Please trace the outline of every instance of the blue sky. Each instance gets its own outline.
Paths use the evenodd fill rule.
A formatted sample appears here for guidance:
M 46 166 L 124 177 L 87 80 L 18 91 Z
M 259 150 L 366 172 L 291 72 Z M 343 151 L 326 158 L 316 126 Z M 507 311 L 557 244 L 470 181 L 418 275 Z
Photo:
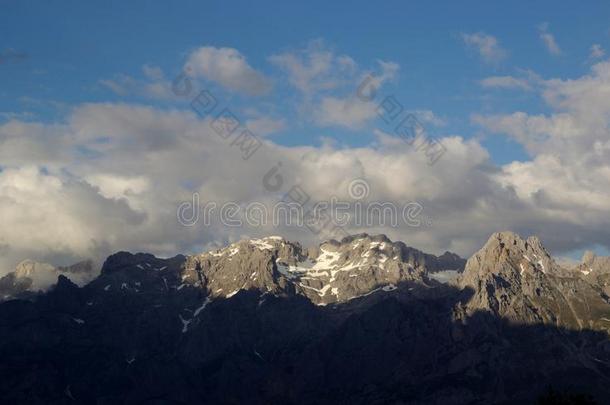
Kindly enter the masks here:
M 38 120 L 60 120 L 70 106 L 84 102 L 126 100 L 99 84 L 100 80 L 122 74 L 139 77 L 144 64 L 160 67 L 168 75 L 178 74 L 189 51 L 204 45 L 235 48 L 240 51 L 254 68 L 271 76 L 275 70 L 268 62 L 269 55 L 307 45 L 311 40 L 322 39 L 331 50 L 348 55 L 364 67 L 373 68 L 376 60 L 394 61 L 400 65 L 400 73 L 384 92 L 396 95 L 406 108 L 432 111 L 447 123 L 437 131 L 470 137 L 483 135 L 470 119 L 473 113 L 499 113 L 515 111 L 545 112 L 545 106 L 535 94 L 481 88 L 477 81 L 489 76 L 518 75 L 527 69 L 544 77 L 578 77 L 588 70 L 590 48 L 593 43 L 608 47 L 610 6 L 607 2 L 588 2 L 585 8 L 578 2 L 553 2 L 549 1 L 500 3 L 484 1 L 446 2 L 359 1 L 347 3 L 319 1 L 298 2 L 196 1 L 175 2 L 59 2 L 3 1 L 0 29 L 3 49 L 26 53 L 28 59 L 2 65 L 2 87 L 0 109 L 7 112 L 31 111 Z M 317 144 L 321 136 L 335 137 L 342 143 L 357 145 L 370 142 L 368 126 L 361 131 L 327 130 L 305 124 L 288 127 L 274 137 L 277 142 L 288 144 Z M 497 63 L 484 63 L 475 50 L 464 45 L 462 34 L 480 32 L 494 36 L 507 56 Z M 484 143 L 497 163 L 526 159 L 525 153 L 519 144 L 503 136 L 486 135 Z M 280 85 L 264 98 L 231 98 L 231 105 L 245 108 L 249 105 L 267 103 L 277 110 L 290 95 Z M 539 25 L 545 22 L 563 52 L 557 57 L 548 53 L 539 37 Z
M 352 179 L 365 179 L 375 200 L 401 204 L 418 201 L 435 224 L 430 229 L 395 228 L 353 229 L 387 235 L 435 253 L 451 250 L 469 256 L 494 232 L 507 229 L 540 236 L 553 252 L 575 258 L 588 248 L 604 254 L 610 250 L 610 43 L 610 2 L 524 1 L 505 3 L 485 1 L 284 2 L 208 1 L 150 2 L 0 1 L 0 210 L 8 223 L 0 233 L 0 266 L 11 266 L 25 257 L 66 264 L 71 260 L 102 256 L 120 248 L 163 254 L 196 252 L 244 237 L 276 234 L 311 243 L 312 235 L 292 229 L 185 229 L 176 223 L 175 208 L 198 192 L 210 199 L 269 202 L 256 186 L 272 164 L 281 159 L 287 172 L 320 202 L 342 194 Z M 197 117 L 188 105 L 195 93 L 205 88 L 265 142 L 266 151 L 246 163 L 211 132 L 208 118 Z M 376 113 L 379 101 L 391 95 L 448 149 L 442 159 L 431 167 L 418 152 L 399 140 Z M 366 76 L 379 85 L 375 101 L 359 100 L 355 91 Z M 174 78 L 186 73 L 197 91 L 183 97 L 172 92 Z M 92 221 L 91 212 L 104 213 L 102 219 Z

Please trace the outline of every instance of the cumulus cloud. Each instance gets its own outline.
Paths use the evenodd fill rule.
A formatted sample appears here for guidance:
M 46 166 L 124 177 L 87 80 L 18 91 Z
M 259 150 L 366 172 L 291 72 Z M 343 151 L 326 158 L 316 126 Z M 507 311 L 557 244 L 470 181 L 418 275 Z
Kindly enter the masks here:
M 476 33 L 462 33 L 462 39 L 468 47 L 476 50 L 484 61 L 488 63 L 496 63 L 501 61 L 507 57 L 508 52 L 499 45 L 499 41 L 495 37 L 481 32 Z
M 606 247 L 609 239 L 607 214 L 610 198 L 610 131 L 610 107 L 606 101 L 610 93 L 610 63 L 602 62 L 593 66 L 589 74 L 573 80 L 551 79 L 542 82 L 542 95 L 553 112 L 548 115 L 519 112 L 503 115 L 475 116 L 474 120 L 492 133 L 503 133 L 515 139 L 526 147 L 533 159 L 527 162 L 515 162 L 504 167 L 498 179 L 504 186 L 513 189 L 520 200 L 534 206 L 541 215 L 537 223 L 543 222 L 540 218 L 553 218 L 541 226 L 559 231 L 561 222 L 565 223 L 564 236 L 549 233 L 547 238 L 561 248 L 586 246 L 602 240 Z
M 118 199 L 123 198 L 127 199 L 131 195 L 135 195 L 140 194 L 146 191 L 150 188 L 150 181 L 148 178 L 141 176 L 132 177 L 115 175 L 103 174 L 93 174 L 86 178 L 86 181 L 99 189 L 99 193 L 104 197 L 110 199 Z
M 359 81 L 352 84 L 353 88 L 348 88 L 348 95 L 342 97 L 338 97 L 329 95 L 321 97 L 312 110 L 313 121 L 320 126 L 331 126 L 341 127 L 354 130 L 363 128 L 369 122 L 378 115 L 378 102 L 373 102 L 374 98 L 372 94 L 358 94 L 357 89 L 360 89 L 360 84 L 367 80 L 367 84 L 363 92 L 373 88 L 376 91 L 387 82 L 393 80 L 396 76 L 399 69 L 399 65 L 392 62 L 378 61 L 379 67 L 379 73 L 369 72 L 362 72 L 359 77 Z
M 341 127 L 349 129 L 361 129 L 376 116 L 377 104 L 364 98 L 356 96 L 356 90 L 365 78 L 369 79 L 368 88 L 378 89 L 385 83 L 394 79 L 399 69 L 399 65 L 390 61 L 377 61 L 378 67 L 373 71 L 361 69 L 352 58 L 346 55 L 339 55 L 327 47 L 323 41 L 317 40 L 309 43 L 304 49 L 292 50 L 273 55 L 269 58 L 270 62 L 279 67 L 285 75 L 289 84 L 301 93 L 302 97 L 301 103 L 297 108 L 304 115 L 311 118 L 315 124 L 325 127 Z
M 338 126 L 353 129 L 358 129 L 362 127 L 377 115 L 376 110 L 377 104 L 370 101 L 363 101 L 356 97 L 338 98 L 330 97 L 324 97 L 315 112 L 314 119 L 319 125 L 326 126 Z
M 312 96 L 317 92 L 335 89 L 347 83 L 351 83 L 357 70 L 357 64 L 352 58 L 346 55 L 337 55 L 320 40 L 316 40 L 311 42 L 303 49 L 291 50 L 273 55 L 269 58 L 270 62 L 280 68 L 286 75 L 290 84 L 306 96 Z
M 281 118 L 276 119 L 269 117 L 263 116 L 259 116 L 254 118 L 248 119 L 245 124 L 248 129 L 257 135 L 262 136 L 266 136 L 280 132 L 286 129 L 287 125 L 285 120 Z
M 81 179 L 70 176 L 51 174 L 36 166 L 24 166 L 19 168 L 8 168 L 0 172 L 0 207 L 3 219 L 3 230 L 0 238 L 7 247 L 0 263 L 6 266 L 3 271 L 10 270 L 20 259 L 34 257 L 48 261 L 71 259 L 84 256 L 97 259 L 110 252 L 108 248 L 109 241 L 118 241 L 145 220 L 146 214 L 132 210 L 124 201 L 106 198 L 100 195 L 96 189 Z
M 244 237 L 255 237 L 278 233 L 308 245 L 321 237 L 300 226 L 226 226 L 213 218 L 207 223 L 202 216 L 194 227 L 181 226 L 176 215 L 179 204 L 193 200 L 193 192 L 199 193 L 200 204 L 234 202 L 242 208 L 255 201 L 270 207 L 296 185 L 306 191 L 312 201 L 328 201 L 333 197 L 350 201 L 349 184 L 354 179 L 366 179 L 370 192 L 365 202 L 391 202 L 398 206 L 414 201 L 424 206 L 422 226 L 359 225 L 349 222 L 348 232 L 382 232 L 420 248 L 439 253 L 449 249 L 466 256 L 478 248 L 494 230 L 509 229 L 526 234 L 538 233 L 555 253 L 596 244 L 610 247 L 609 205 L 610 197 L 610 105 L 610 62 L 594 64 L 589 74 L 570 80 L 556 79 L 540 80 L 536 85 L 548 107 L 549 114 L 515 113 L 472 117 L 485 131 L 508 134 L 527 148 L 532 160 L 499 166 L 492 163 L 486 149 L 476 140 L 445 132 L 440 138 L 447 151 L 435 165 L 428 166 L 424 153 L 403 140 L 379 133 L 375 143 L 358 147 L 338 146 L 327 142 L 320 146 L 281 146 L 265 138 L 260 149 L 246 161 L 234 137 L 225 140 L 212 129 L 209 121 L 188 110 L 164 109 L 125 103 L 93 103 L 78 105 L 58 123 L 11 121 L 0 125 L 0 210 L 4 225 L 0 231 L 0 271 L 7 272 L 25 257 L 59 266 L 89 258 L 101 258 L 116 250 L 148 251 L 160 255 L 197 252 Z M 263 180 L 273 167 L 281 167 L 281 186 L 272 192 L 264 187 Z M 272 131 L 283 125 L 262 115 L 249 114 L 252 125 Z M 433 121 L 439 119 L 433 112 L 424 110 L 417 115 Z M 358 123 L 357 114 L 340 125 Z M 148 75 L 159 77 L 153 69 Z M 364 73 L 357 69 L 354 76 Z
M 196 49 L 188 57 L 184 70 L 195 77 L 200 77 L 217 83 L 229 90 L 253 96 L 265 94 L 271 89 L 271 81 L 265 76 L 250 66 L 245 57 L 237 50 L 233 48 L 219 48 L 208 46 Z
M 430 110 L 423 110 L 419 109 L 410 111 L 410 113 L 414 114 L 422 123 L 437 127 L 443 127 L 447 124 L 445 120 Z
M 557 43 L 553 34 L 549 32 L 549 26 L 548 21 L 539 25 L 538 30 L 539 28 L 539 36 L 546 48 L 549 53 L 556 56 L 560 55 L 563 53 L 561 49 Z
M 93 257 L 101 258 L 115 250 L 149 251 L 163 255 L 199 251 L 214 243 L 223 243 L 243 237 L 278 233 L 312 244 L 319 238 L 303 227 L 227 227 L 216 221 L 191 228 L 180 225 L 176 217 L 176 210 L 181 202 L 191 200 L 194 190 L 200 194 L 202 202 L 275 203 L 294 185 L 300 185 L 310 196 L 312 201 L 327 201 L 333 196 L 349 199 L 348 186 L 351 179 L 365 177 L 373 190 L 370 198 L 402 204 L 416 199 L 432 206 L 432 201 L 440 207 L 450 205 L 452 190 L 465 200 L 477 194 L 455 181 L 461 175 L 484 179 L 489 177 L 482 168 L 488 158 L 486 152 L 474 142 L 455 137 L 443 140 L 451 153 L 432 169 L 427 165 L 425 155 L 401 141 L 397 146 L 385 141 L 366 148 L 349 148 L 326 145 L 319 147 L 287 147 L 268 142 L 249 160 L 243 160 L 238 148 L 216 134 L 210 127 L 210 121 L 198 119 L 193 112 L 167 111 L 141 106 L 102 103 L 81 105 L 59 126 L 14 122 L 0 126 L 1 151 L 11 144 L 11 138 L 3 134 L 23 135 L 20 140 L 34 143 L 41 138 L 39 132 L 54 133 L 57 152 L 51 149 L 44 168 L 23 148 L 14 149 L 10 166 L 0 173 L 0 207 L 7 225 L 0 232 L 0 242 L 4 247 L 0 263 L 7 272 L 25 257 L 58 265 Z M 426 229 L 389 229 L 378 228 L 362 230 L 389 232 L 396 238 L 406 231 L 412 243 L 431 248 L 451 247 L 451 238 L 447 237 L 440 242 L 431 240 Z M 282 164 L 284 188 L 276 195 L 265 190 L 262 183 L 264 176 L 280 160 Z M 82 150 L 94 155 L 95 159 L 83 158 Z M 464 201 L 460 205 L 467 209 L 468 203 Z

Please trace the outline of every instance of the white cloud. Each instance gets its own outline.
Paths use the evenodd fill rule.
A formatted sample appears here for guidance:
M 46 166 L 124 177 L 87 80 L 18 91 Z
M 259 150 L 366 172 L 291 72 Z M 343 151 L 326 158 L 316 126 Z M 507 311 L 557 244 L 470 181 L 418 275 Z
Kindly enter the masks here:
M 111 199 L 118 199 L 123 198 L 127 199 L 131 195 L 140 194 L 150 189 L 150 180 L 143 176 L 132 177 L 109 174 L 94 174 L 87 177 L 86 181 L 90 184 L 98 188 L 101 195 L 106 198 Z
M 367 86 L 378 90 L 387 82 L 393 81 L 397 77 L 400 66 L 396 62 L 378 60 L 377 62 L 379 66 L 379 73 L 369 71 L 362 74 L 359 79 L 359 84 L 368 77 L 371 81 Z M 373 96 L 369 94 L 365 96 Z
M 408 112 L 414 114 L 421 123 L 429 125 L 436 127 L 443 127 L 447 125 L 447 122 L 441 117 L 440 117 L 431 110 L 423 110 L 420 109 L 416 110 L 411 110 Z
M 448 150 L 434 166 L 427 165 L 424 154 L 399 139 L 378 134 L 376 143 L 352 148 L 326 143 L 319 147 L 282 147 L 265 138 L 264 145 L 250 160 L 243 160 L 238 146 L 220 137 L 192 111 L 157 109 L 140 105 L 104 103 L 79 105 L 58 124 L 11 121 L 0 125 L 0 159 L 4 163 L 0 176 L 0 211 L 4 225 L 0 230 L 0 270 L 6 272 L 26 257 L 56 265 L 93 257 L 98 258 L 117 250 L 147 251 L 162 255 L 197 252 L 214 243 L 223 243 L 246 235 L 255 236 L 279 233 L 309 245 L 319 238 L 303 227 L 227 227 L 214 220 L 207 226 L 182 227 L 175 218 L 179 203 L 191 200 L 193 190 L 200 193 L 202 203 L 235 201 L 245 205 L 256 200 L 269 205 L 279 200 L 294 185 L 300 185 L 310 196 L 311 202 L 347 197 L 350 180 L 363 177 L 370 184 L 369 200 L 401 204 L 415 200 L 424 206 L 423 215 L 432 218 L 432 225 L 417 227 L 400 226 L 348 227 L 351 232 L 383 232 L 417 247 L 439 253 L 448 249 L 466 255 L 475 251 L 494 230 L 510 229 L 526 234 L 537 233 L 557 254 L 596 243 L 610 247 L 610 132 L 610 62 L 596 63 L 588 75 L 569 80 L 540 80 L 536 85 L 552 113 L 542 114 L 515 113 L 473 117 L 487 131 L 505 133 L 522 143 L 533 157 L 529 161 L 497 166 L 490 161 L 488 152 L 475 140 L 448 134 L 440 140 Z M 265 174 L 281 161 L 283 185 L 277 193 L 266 192 L 261 181 Z M 253 114 L 251 122 L 270 128 L 280 124 Z M 424 109 L 418 115 L 434 121 L 437 115 Z M 346 110 L 354 116 L 341 124 L 352 125 L 360 115 Z
M 557 43 L 554 36 L 548 30 L 549 24 L 546 22 L 539 25 L 539 36 L 542 41 L 550 54 L 557 56 L 563 53 L 561 49 Z
M 98 82 L 109 89 L 116 94 L 123 97 L 131 95 L 147 98 L 163 100 L 167 100 L 176 99 L 176 95 L 172 92 L 171 83 L 165 79 L 163 71 L 158 67 L 145 65 L 141 68 L 146 79 L 144 80 L 138 80 L 128 75 L 120 74 L 116 75 L 113 79 L 103 79 Z
M 605 51 L 600 44 L 593 44 L 590 49 L 590 59 L 597 59 L 601 58 L 605 55 Z
M 353 80 L 357 67 L 356 62 L 350 57 L 346 55 L 337 55 L 331 50 L 327 48 L 323 41 L 317 40 L 310 42 L 305 49 L 294 50 L 272 55 L 268 61 L 277 66 L 287 75 L 289 83 L 305 95 L 312 96 L 317 92 L 331 90 Z
M 525 90 L 531 90 L 531 86 L 528 80 L 522 78 L 518 78 L 511 76 L 491 76 L 493 77 L 488 77 L 480 81 L 480 86 L 487 88 L 506 88 L 508 89 L 513 88 Z
M 123 96 L 127 96 L 130 92 L 130 88 L 135 85 L 135 80 L 127 75 L 118 75 L 113 79 L 103 79 L 99 81 L 102 85 L 108 88 L 118 95 Z
M 316 106 L 312 112 L 314 122 L 321 126 L 336 126 L 354 130 L 363 128 L 369 122 L 377 116 L 378 101 L 374 101 L 374 97 L 369 93 L 363 97 L 356 95 L 359 83 L 355 83 L 352 89 L 350 89 L 350 94 L 344 97 L 324 96 L 318 101 Z M 378 61 L 380 69 L 379 75 L 372 72 L 362 73 L 360 80 L 371 79 L 367 85 L 367 89 L 375 88 L 376 91 L 388 81 L 393 80 L 396 76 L 399 69 L 399 65 L 393 62 Z
M 377 104 L 371 101 L 364 100 L 356 96 L 356 91 L 365 78 L 371 79 L 367 87 L 378 89 L 387 82 L 394 80 L 397 75 L 399 68 L 399 64 L 389 61 L 377 60 L 378 67 L 375 72 L 361 69 L 352 58 L 346 55 L 338 55 L 327 47 L 322 40 L 310 41 L 306 48 L 294 51 L 287 51 L 270 57 L 270 61 L 281 69 L 286 75 L 289 83 L 302 94 L 303 99 L 297 108 L 306 117 L 321 126 L 333 126 L 351 129 L 360 129 L 375 117 Z
M 314 119 L 317 124 L 324 126 L 338 126 L 353 129 L 358 129 L 362 127 L 377 115 L 376 109 L 378 104 L 370 101 L 363 101 L 356 97 L 341 98 L 331 97 L 324 97 L 321 101 L 319 107 L 315 112 Z
M 190 54 L 185 66 L 185 71 L 196 77 L 200 77 L 218 83 L 229 90 L 250 95 L 261 95 L 267 93 L 271 88 L 271 83 L 269 79 L 249 65 L 245 57 L 237 50 L 233 48 L 218 48 L 207 46 L 196 49 Z
M 500 46 L 498 40 L 493 36 L 481 32 L 469 34 L 465 33 L 462 34 L 462 38 L 465 44 L 469 47 L 476 49 L 483 60 L 488 63 L 495 63 L 499 62 L 507 57 L 508 52 Z
M 551 79 L 542 82 L 542 95 L 553 112 L 547 115 L 518 112 L 506 115 L 475 116 L 474 120 L 489 131 L 507 134 L 525 146 L 534 159 L 528 162 L 516 162 L 505 166 L 497 178 L 504 186 L 513 189 L 519 199 L 536 207 L 543 217 L 554 219 L 558 223 L 550 224 L 547 220 L 544 226 L 555 231 L 568 233 L 570 238 L 549 234 L 548 238 L 558 246 L 567 249 L 572 243 L 576 248 L 595 243 L 597 239 L 608 245 L 608 226 L 607 213 L 610 208 L 610 135 L 610 107 L 607 102 L 610 92 L 610 63 L 604 62 L 593 66 L 590 74 L 571 80 Z M 561 222 L 565 224 L 565 229 L 560 231 Z
M 145 65 L 142 68 L 144 75 L 149 79 L 153 81 L 159 81 L 163 79 L 164 78 L 164 74 L 161 68 L 157 66 Z
M 43 258 L 53 261 L 78 257 L 88 257 L 100 260 L 102 256 L 109 253 L 109 242 L 119 242 L 144 220 L 145 214 L 131 210 L 125 202 L 104 198 L 92 187 L 80 179 L 45 173 L 34 166 L 24 166 L 20 168 L 8 168 L 0 173 L 0 208 L 3 220 L 3 229 L 0 234 L 0 238 L 9 248 L 0 261 L 4 271 L 9 270 L 21 259 L 30 257 Z
M 255 134 L 259 136 L 267 136 L 279 132 L 283 131 L 287 127 L 285 119 L 274 119 L 269 117 L 261 116 L 254 118 L 248 119 L 245 123 L 246 127 Z
M 228 228 L 217 223 L 189 228 L 181 226 L 175 217 L 179 202 L 190 200 L 192 191 L 197 189 L 203 201 L 228 201 L 273 203 L 282 197 L 267 194 L 262 186 L 263 175 L 279 160 L 283 163 L 284 193 L 294 184 L 301 184 L 314 201 L 328 200 L 333 194 L 347 199 L 349 180 L 364 176 L 370 183 L 375 199 L 402 202 L 414 198 L 441 207 L 449 204 L 452 198 L 464 199 L 463 208 L 476 192 L 458 183 L 461 176 L 484 179 L 488 176 L 477 167 L 488 159 L 486 152 L 475 143 L 449 137 L 444 141 L 450 152 L 432 169 L 426 163 L 426 157 L 403 142 L 394 145 L 382 141 L 377 147 L 352 148 L 320 147 L 283 147 L 269 142 L 250 160 L 244 162 L 238 148 L 216 135 L 207 121 L 198 120 L 193 113 L 161 110 L 139 106 L 105 103 L 84 105 L 74 110 L 60 126 L 48 126 L 16 122 L 0 126 L 0 150 L 12 155 L 11 166 L 0 173 L 0 209 L 7 225 L 0 230 L 0 244 L 6 247 L 0 261 L 3 271 L 9 270 L 26 257 L 58 265 L 91 257 L 100 258 L 116 250 L 150 251 L 162 255 L 197 251 L 216 241 L 224 242 L 247 234 L 254 236 L 280 232 L 288 237 L 310 243 L 318 238 L 306 229 L 293 227 L 271 228 Z M 13 148 L 8 133 L 32 144 L 43 139 L 38 133 L 55 134 L 52 142 L 61 155 L 50 148 L 45 171 L 36 166 L 39 156 L 32 156 L 27 148 Z M 411 235 L 412 243 L 431 248 L 451 247 L 450 237 L 431 240 L 427 229 L 402 229 Z M 82 149 L 94 151 L 96 159 L 83 159 Z M 369 231 L 386 231 L 399 238 L 400 230 L 376 228 Z

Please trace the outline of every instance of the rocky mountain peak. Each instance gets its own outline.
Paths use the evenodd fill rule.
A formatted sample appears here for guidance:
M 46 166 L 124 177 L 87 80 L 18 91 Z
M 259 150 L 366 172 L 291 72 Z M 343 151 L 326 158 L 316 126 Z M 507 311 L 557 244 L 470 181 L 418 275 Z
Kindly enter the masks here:
M 596 254 L 592 251 L 588 250 L 586 251 L 585 251 L 581 260 L 583 264 L 590 265 L 594 262 L 596 258 Z
M 125 251 L 121 251 L 111 255 L 106 259 L 102 267 L 101 272 L 102 274 L 106 274 L 117 271 L 121 271 L 122 269 L 129 268 L 143 262 L 148 262 L 152 261 L 156 259 L 153 255 L 145 253 L 138 253 L 134 254 Z
M 582 263 L 573 268 L 573 271 L 577 276 L 582 277 L 590 283 L 597 285 L 602 289 L 607 296 L 610 296 L 610 257 L 598 256 L 593 251 L 588 251 L 583 254 Z
M 384 234 L 371 235 L 367 233 L 359 233 L 361 234 L 356 234 L 348 236 L 344 238 L 340 241 L 340 244 L 348 244 L 354 241 L 359 240 L 366 240 L 372 242 L 381 242 L 392 243 L 392 241 Z
M 610 360 L 607 341 L 609 304 L 607 296 L 586 281 L 578 271 L 566 276 L 552 262 L 539 240 L 504 232 L 493 235 L 481 250 L 468 261 L 463 286 L 437 283 L 447 271 L 458 272 L 463 259 L 448 251 L 438 258 L 381 235 L 358 235 L 308 248 L 279 237 L 243 240 L 215 250 L 187 257 L 159 258 L 149 254 L 120 252 L 107 258 L 102 274 L 81 288 L 60 273 L 56 287 L 27 301 L 17 300 L 0 304 L 0 321 L 5 367 L 5 393 L 19 393 L 13 403 L 41 402 L 30 396 L 48 376 L 67 376 L 42 388 L 43 395 L 55 386 L 54 396 L 80 402 L 120 402 L 124 397 L 147 403 L 152 396 L 189 404 L 204 397 L 212 403 L 226 402 L 227 393 L 235 392 L 236 379 L 244 390 L 243 397 L 233 397 L 235 403 L 320 403 L 310 393 L 338 392 L 328 403 L 345 401 L 345 392 L 354 392 L 351 401 L 395 403 L 397 387 L 408 385 L 403 403 L 444 403 L 457 393 L 458 403 L 530 402 L 532 382 L 556 382 L 557 376 L 565 376 L 563 382 L 586 381 L 588 387 L 604 387 Z M 50 352 L 53 357 L 47 368 L 36 367 Z M 518 381 L 510 390 L 494 391 L 508 381 Z M 370 381 L 390 381 L 381 388 L 370 388 Z M 3 281 L 28 280 L 13 273 Z M 593 267 L 602 266 L 601 258 L 594 259 Z M 33 266 L 24 263 L 21 275 Z M 412 400 L 422 386 L 426 392 Z M 280 386 L 287 395 L 276 396 Z M 118 385 L 117 380 L 138 382 Z M 49 366 L 60 366 L 49 375 Z
M 55 267 L 47 263 L 37 262 L 29 259 L 21 262 L 15 267 L 14 276 L 17 279 L 29 280 L 27 289 L 31 291 L 44 291 L 56 283 L 57 279 L 59 273 Z
M 548 253 L 536 236 L 525 239 L 512 232 L 499 232 L 492 235 L 484 246 L 468 260 L 465 270 L 459 281 L 460 287 L 473 289 L 474 295 L 465 307 L 470 314 L 479 310 L 490 311 L 504 318 L 534 322 L 551 323 L 573 328 L 591 327 L 601 315 L 599 311 L 607 306 L 607 298 L 599 288 L 586 282 L 580 277 L 558 265 Z
M 60 274 L 57 279 L 57 283 L 55 284 L 54 291 L 71 290 L 79 289 L 78 288 L 78 286 L 69 279 L 69 278 L 62 274 Z
M 46 263 L 42 263 L 38 262 L 28 259 L 26 259 L 19 263 L 16 267 L 14 272 L 16 277 L 22 278 L 23 277 L 36 278 L 37 275 L 47 273 L 54 273 L 55 269 L 52 265 Z
M 221 249 L 192 256 L 187 259 L 182 277 L 184 284 L 204 288 L 213 296 L 231 297 L 239 291 L 252 289 L 277 294 L 293 294 L 302 295 L 318 305 L 348 301 L 378 291 L 393 291 L 400 282 L 417 280 L 422 281 L 428 271 L 440 270 L 442 265 L 447 265 L 452 269 L 462 266 L 459 256 L 446 256 L 443 262 L 436 257 L 408 247 L 401 242 L 394 243 L 385 235 L 360 234 L 347 237 L 340 241 L 332 240 L 324 242 L 316 247 L 304 248 L 300 245 L 275 236 L 257 239 L 239 241 Z
M 69 266 L 60 266 L 56 268 L 60 273 L 79 274 L 90 274 L 95 272 L 94 263 L 92 260 L 88 259 L 76 263 Z
M 6 300 L 12 298 L 26 297 L 47 290 L 58 282 L 58 277 L 65 277 L 69 278 L 71 282 L 82 285 L 91 280 L 97 275 L 91 260 L 86 260 L 69 266 L 55 267 L 51 264 L 34 261 L 27 258 L 16 266 L 15 270 L 0 278 L 0 299 Z
M 482 250 L 489 249 L 493 249 L 499 246 L 502 249 L 513 252 L 536 253 L 541 253 L 548 256 L 548 254 L 537 236 L 530 236 L 526 239 L 524 239 L 519 235 L 510 231 L 505 231 L 492 234 L 484 246 Z
M 457 260 L 461 259 L 460 256 L 452 252 L 446 251 L 440 256 L 439 255 L 439 259 L 448 260 Z
M 516 273 L 519 277 L 527 274 L 546 273 L 551 271 L 560 272 L 559 268 L 544 247 L 538 237 L 531 236 L 525 239 L 510 231 L 493 233 L 481 250 L 474 254 L 467 262 L 464 273 L 463 282 L 467 285 L 473 285 L 479 279 L 487 274 Z

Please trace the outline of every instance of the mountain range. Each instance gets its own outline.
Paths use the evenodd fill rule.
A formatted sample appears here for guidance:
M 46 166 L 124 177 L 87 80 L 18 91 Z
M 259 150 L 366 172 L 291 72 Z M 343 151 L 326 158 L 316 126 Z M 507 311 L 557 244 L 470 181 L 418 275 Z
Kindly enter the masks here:
M 491 404 L 533 403 L 550 388 L 587 395 L 602 405 L 610 400 L 610 259 L 587 253 L 579 265 L 569 267 L 558 264 L 535 236 L 524 239 L 511 232 L 494 233 L 484 246 L 467 261 L 449 251 L 438 257 L 381 236 L 361 234 L 307 248 L 276 236 L 241 241 L 215 251 L 163 259 L 144 253 L 119 252 L 107 258 L 99 275 L 92 277 L 91 261 L 64 268 L 27 261 L 0 280 L 0 396 L 8 403 L 84 403 L 337 404 Z

